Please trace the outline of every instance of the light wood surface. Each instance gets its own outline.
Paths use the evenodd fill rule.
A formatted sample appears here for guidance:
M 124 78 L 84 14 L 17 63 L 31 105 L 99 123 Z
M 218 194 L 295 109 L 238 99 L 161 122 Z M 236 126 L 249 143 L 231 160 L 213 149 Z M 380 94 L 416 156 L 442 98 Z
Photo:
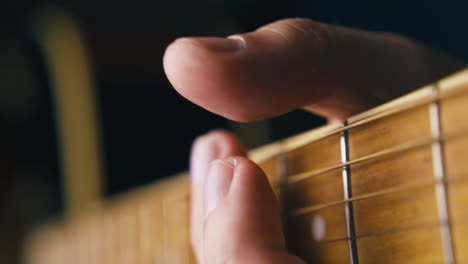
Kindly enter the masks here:
M 340 148 L 340 134 L 332 135 L 323 139 L 315 141 L 299 148 L 293 150 L 286 153 L 286 159 L 287 175 L 294 175 L 327 167 L 341 163 Z
M 464 71 L 406 96 L 352 118 L 345 124 L 329 125 L 253 151 L 250 156 L 267 174 L 282 202 L 286 235 L 290 250 L 308 262 L 329 264 L 342 263 L 448 263 L 452 264 L 468 263 L 468 120 L 465 109 L 468 104 L 468 71 Z M 50 224 L 32 235 L 26 250 L 27 264 L 58 263 L 66 256 L 76 256 L 76 263 L 167 263 L 194 263 L 189 240 L 189 178 L 182 175 L 116 197 L 107 203 L 98 205 L 86 215 L 74 220 Z M 342 153 L 346 149 L 349 153 L 350 161 L 342 162 Z M 358 254 L 352 254 L 350 247 L 355 241 Z M 343 175 L 343 168 L 349 168 L 348 172 Z M 448 216 L 444 217 L 445 207 Z
M 344 197 L 342 175 L 342 169 L 338 168 L 328 172 L 315 176 L 310 177 L 301 181 L 292 183 L 286 186 L 285 194 L 287 198 L 289 208 L 293 209 L 297 209 L 310 206 L 319 205 L 325 203 L 333 202 L 342 200 Z M 309 190 L 315 190 L 312 192 Z
M 455 258 L 457 262 L 455 263 L 468 263 L 468 252 L 467 248 L 468 242 L 468 225 L 465 221 L 464 223 L 455 223 L 452 228 L 452 231 L 454 235 L 454 240 Z
M 347 238 L 346 218 L 344 205 L 336 205 L 317 210 L 313 212 L 291 217 L 287 222 L 291 225 L 291 229 L 287 229 L 292 233 L 293 240 L 299 239 L 309 245 L 335 240 Z M 313 227 L 315 221 L 320 221 L 324 223 L 324 226 L 315 232 Z
M 410 142 L 418 139 L 431 137 L 429 108 L 426 105 L 392 115 L 350 129 L 349 134 L 350 158 L 353 159 L 381 151 L 406 142 Z
M 373 264 L 377 263 L 382 264 L 398 263 L 405 264 L 429 264 L 444 263 L 443 253 L 440 236 L 440 229 L 435 225 L 434 227 L 422 228 L 410 230 L 403 230 L 399 232 L 371 236 L 357 239 L 357 244 L 359 259 L 359 263 L 366 264 Z
M 439 224 L 436 196 L 433 186 L 387 194 L 367 199 L 358 200 L 354 202 L 354 211 L 356 235 L 359 236 L 384 232 L 393 232 L 397 230 L 401 230 L 407 228 L 416 228 L 422 226 Z
M 432 164 L 432 150 L 430 146 L 425 146 L 420 148 L 416 148 L 411 150 L 386 156 L 381 158 L 374 159 L 351 165 L 352 185 L 353 195 L 358 196 L 383 190 L 394 187 L 413 185 L 424 182 L 430 181 L 434 178 L 432 166 L 427 166 L 427 164 Z
M 341 240 L 327 243 L 319 244 L 303 244 L 307 242 L 305 241 L 297 241 L 302 243 L 302 244 L 298 243 L 293 245 L 292 253 L 299 255 L 308 263 L 332 263 L 349 264 L 350 260 L 347 240 Z

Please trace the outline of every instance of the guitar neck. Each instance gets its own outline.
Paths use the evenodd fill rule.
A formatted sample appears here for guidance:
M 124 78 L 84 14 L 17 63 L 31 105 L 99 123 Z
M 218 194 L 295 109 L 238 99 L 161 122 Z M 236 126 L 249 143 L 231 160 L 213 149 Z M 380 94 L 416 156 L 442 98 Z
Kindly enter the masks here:
M 290 250 L 308 262 L 319 263 L 468 263 L 468 211 L 464 210 L 468 203 L 468 130 L 468 115 L 464 114 L 464 106 L 468 104 L 468 69 L 400 98 L 351 118 L 342 124 L 330 125 L 251 151 L 249 155 L 266 173 L 281 202 L 285 229 Z M 26 263 L 68 263 L 71 258 L 77 263 L 194 263 L 189 240 L 189 178 L 183 174 L 113 198 L 109 202 L 90 208 L 89 213 L 78 218 L 49 224 L 32 235 L 25 250 Z

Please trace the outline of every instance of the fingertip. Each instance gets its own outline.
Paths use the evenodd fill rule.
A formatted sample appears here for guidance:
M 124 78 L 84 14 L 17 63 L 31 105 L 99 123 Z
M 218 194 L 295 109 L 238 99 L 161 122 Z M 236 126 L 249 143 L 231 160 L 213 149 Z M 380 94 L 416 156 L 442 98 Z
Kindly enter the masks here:
M 257 164 L 245 157 L 238 156 L 230 158 L 235 160 L 236 167 L 235 165 L 234 179 L 232 185 L 232 189 L 235 196 L 235 199 L 246 200 L 249 205 L 262 206 L 261 203 L 266 202 L 272 202 L 277 203 L 277 201 L 269 181 L 266 175 L 263 171 Z M 253 199 L 257 202 L 252 203 Z
M 239 156 L 235 156 L 225 160 L 232 166 L 234 166 L 229 188 L 222 201 L 215 210 L 211 212 L 205 220 L 205 250 L 209 251 L 208 255 L 215 256 L 215 259 L 225 259 L 225 257 L 240 254 L 247 249 L 272 249 L 280 251 L 284 251 L 285 243 L 279 210 L 279 204 L 264 173 L 255 163 L 244 157 Z M 226 181 L 222 179 L 222 173 L 217 173 L 218 181 Z M 221 242 L 221 238 L 228 236 L 231 240 Z M 218 248 L 221 250 L 212 250 Z M 243 258 L 245 256 L 237 256 Z
M 184 97 L 194 103 L 207 110 L 235 121 L 252 121 L 252 113 L 245 111 L 241 106 L 248 96 L 242 88 L 244 85 L 240 84 L 238 75 L 239 59 L 237 55 L 244 45 L 238 38 L 182 38 L 169 45 L 165 52 L 163 59 L 163 64 L 166 75 L 168 79 L 176 91 Z
M 215 130 L 197 138 L 194 142 L 192 146 L 190 161 L 190 170 L 192 178 L 192 183 L 196 184 L 201 183 L 207 172 L 210 162 L 216 159 L 221 159 L 236 155 L 242 156 L 246 155 L 246 151 L 242 143 L 236 136 L 229 132 L 224 130 Z

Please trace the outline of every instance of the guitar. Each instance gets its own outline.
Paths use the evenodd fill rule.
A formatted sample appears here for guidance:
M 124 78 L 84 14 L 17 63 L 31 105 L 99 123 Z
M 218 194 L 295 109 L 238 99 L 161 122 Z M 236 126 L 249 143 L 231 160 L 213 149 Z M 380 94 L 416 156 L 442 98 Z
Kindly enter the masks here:
M 341 124 L 328 125 L 251 151 L 249 155 L 266 173 L 281 203 L 284 224 L 289 250 L 308 262 L 329 264 L 340 263 L 468 263 L 468 145 L 468 115 L 463 111 L 468 102 L 468 73 L 467 69 L 395 100 L 350 118 Z M 27 264 L 84 263 L 194 263 L 189 240 L 189 177 L 183 174 L 118 196 L 103 204 L 97 204 L 85 214 L 68 220 L 58 220 L 43 227 L 30 236 L 24 254 Z

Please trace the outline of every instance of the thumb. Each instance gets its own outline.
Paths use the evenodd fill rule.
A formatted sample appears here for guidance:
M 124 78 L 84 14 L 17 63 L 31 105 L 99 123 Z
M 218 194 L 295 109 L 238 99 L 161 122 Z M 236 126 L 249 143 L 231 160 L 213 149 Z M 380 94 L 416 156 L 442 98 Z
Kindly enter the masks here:
M 211 163 L 209 171 L 205 181 L 204 194 L 205 219 L 204 223 L 203 246 L 204 251 L 202 255 L 202 263 L 304 263 L 299 259 L 285 251 L 285 241 L 281 223 L 278 202 L 263 171 L 251 161 L 242 157 L 233 157 L 222 160 L 216 160 Z
M 164 67 L 169 80 L 177 91 L 186 98 L 212 112 L 237 121 L 252 121 L 272 117 L 301 107 L 329 118 L 343 119 L 373 106 L 380 104 L 440 78 L 463 67 L 463 65 L 413 40 L 393 34 L 368 32 L 321 23 L 306 19 L 286 19 L 264 26 L 253 32 L 232 36 L 228 38 L 183 38 L 176 41 L 167 48 L 164 58 Z

